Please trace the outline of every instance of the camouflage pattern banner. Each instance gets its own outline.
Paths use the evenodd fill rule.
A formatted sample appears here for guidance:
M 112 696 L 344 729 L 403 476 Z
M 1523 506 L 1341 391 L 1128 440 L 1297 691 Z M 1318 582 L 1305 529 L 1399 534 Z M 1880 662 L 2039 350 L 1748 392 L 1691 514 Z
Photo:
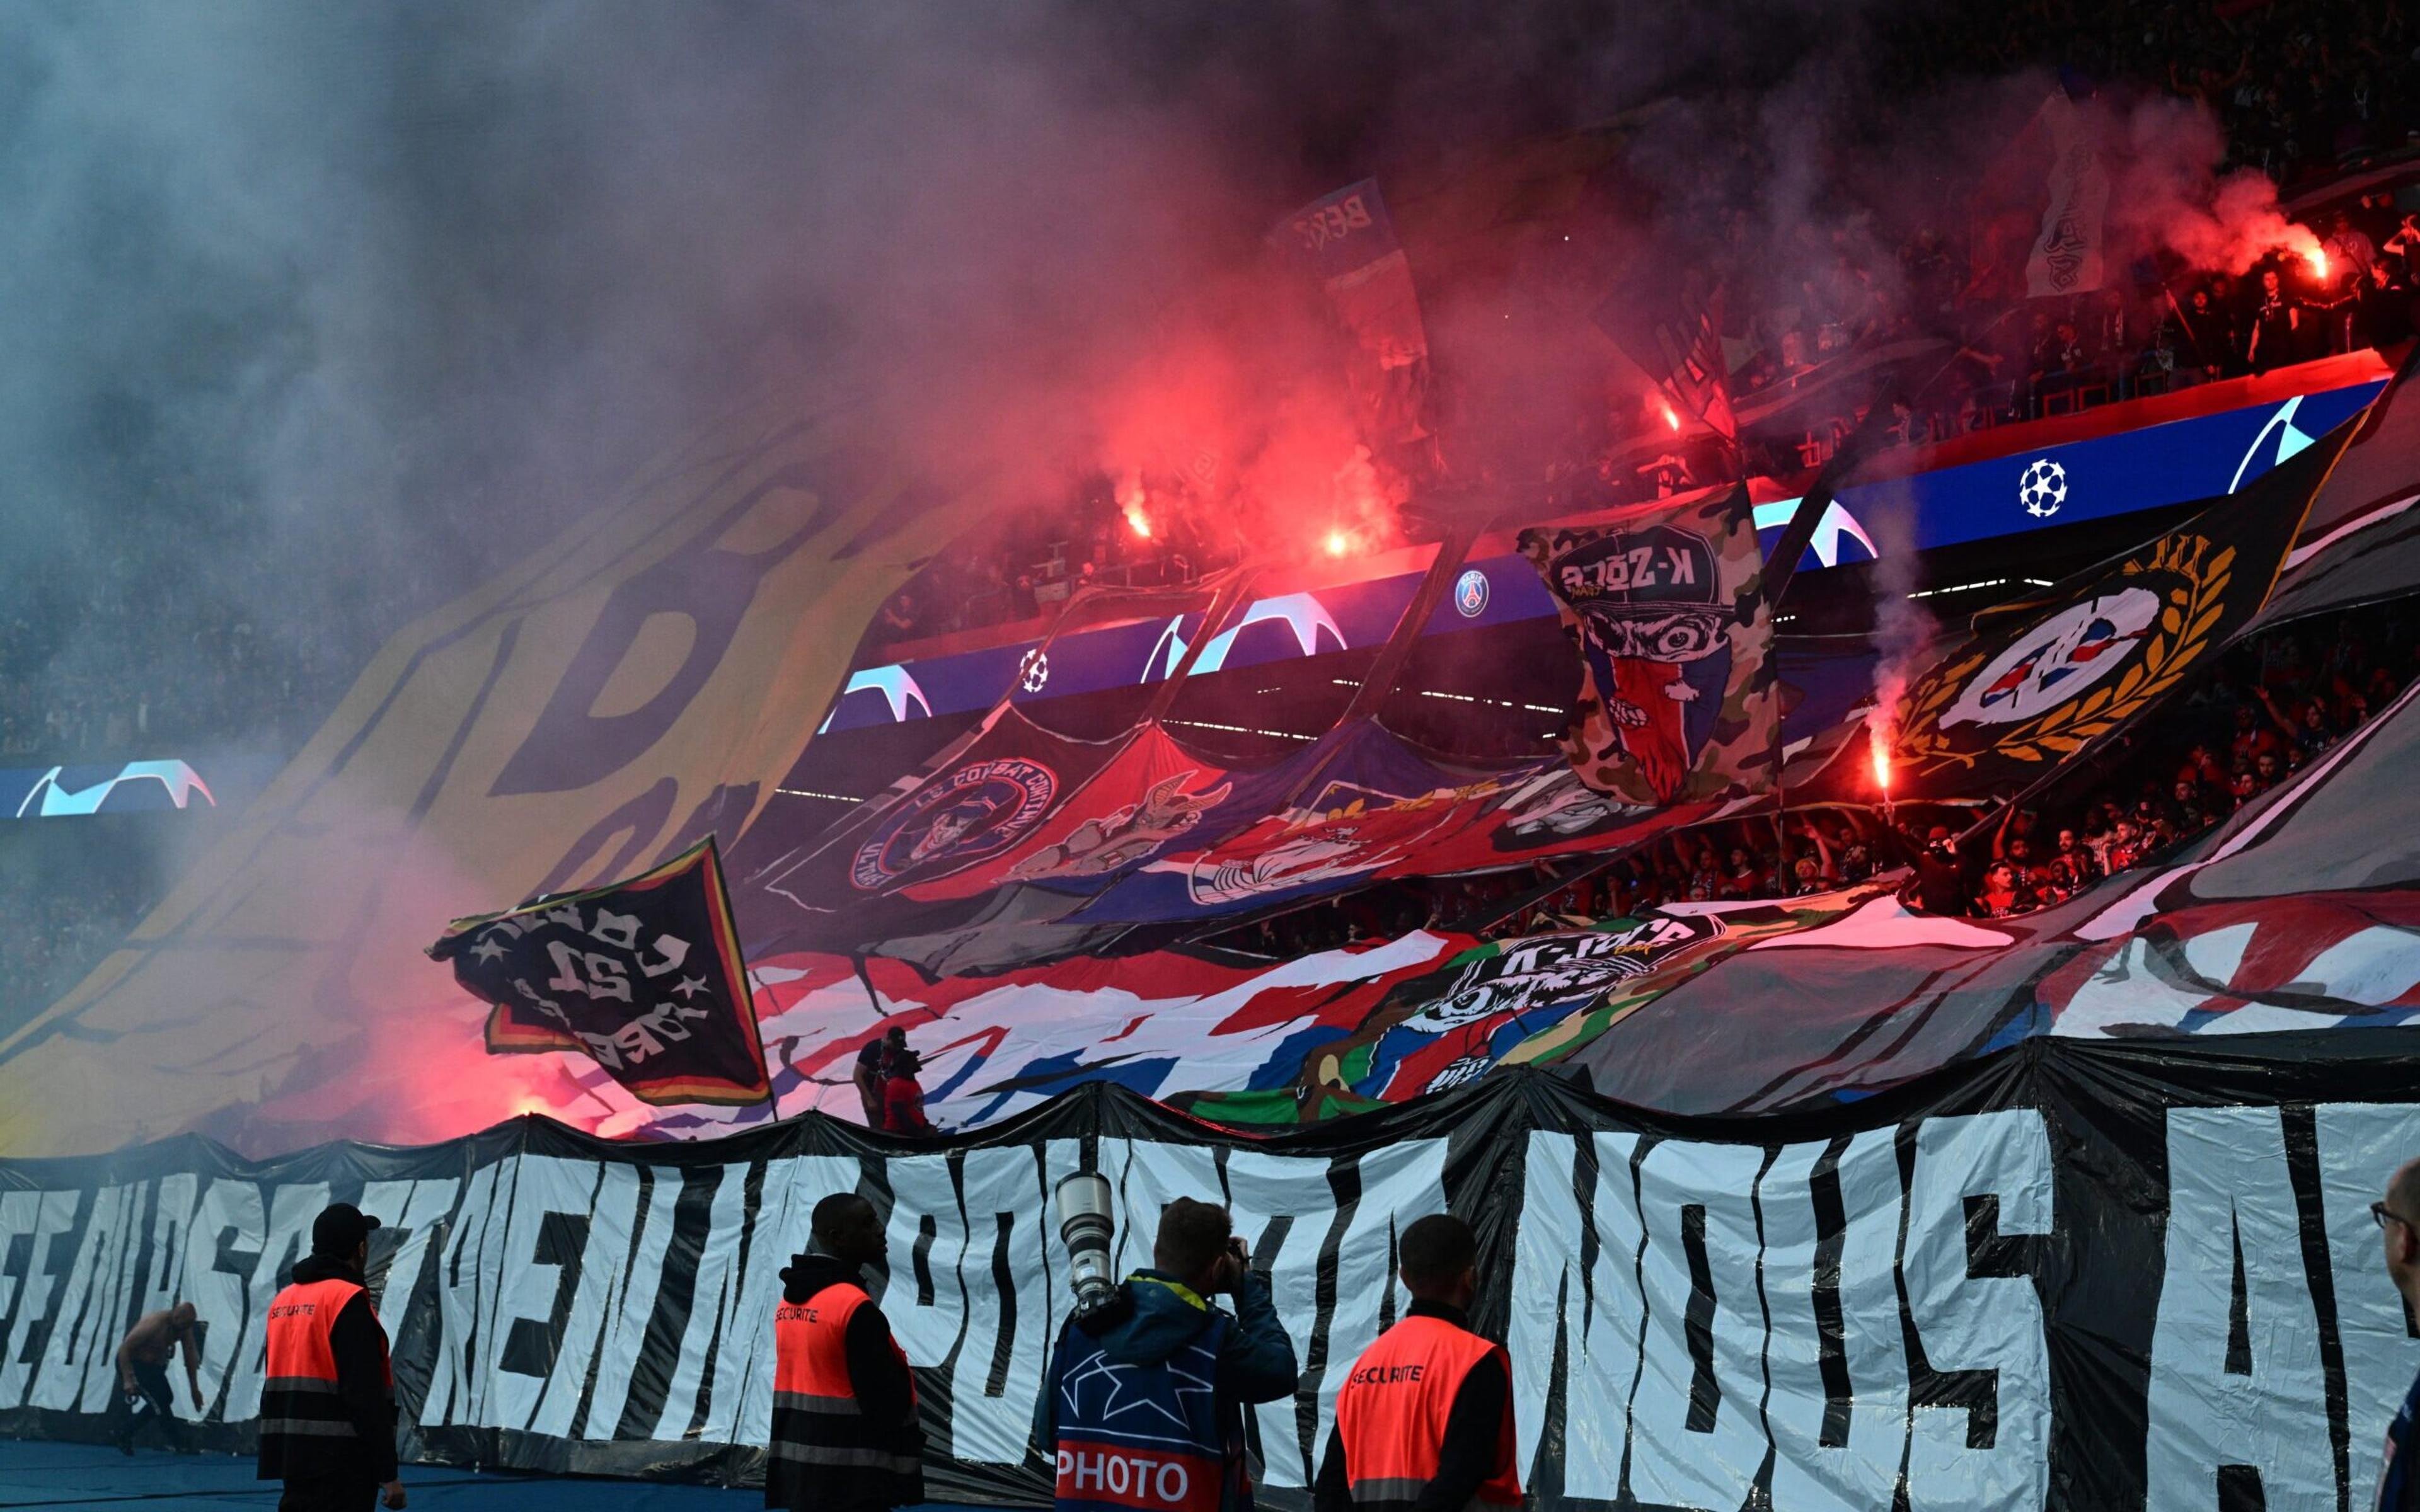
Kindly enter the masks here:
M 1586 786 L 1638 806 L 1663 807 L 1757 791 L 1771 785 L 1778 717 L 1770 616 L 1761 593 L 1762 562 L 1746 491 L 1736 489 L 1628 512 L 1597 525 L 1525 530 L 1518 542 L 1559 604 L 1563 626 L 1582 658 L 1579 693 L 1564 752 Z

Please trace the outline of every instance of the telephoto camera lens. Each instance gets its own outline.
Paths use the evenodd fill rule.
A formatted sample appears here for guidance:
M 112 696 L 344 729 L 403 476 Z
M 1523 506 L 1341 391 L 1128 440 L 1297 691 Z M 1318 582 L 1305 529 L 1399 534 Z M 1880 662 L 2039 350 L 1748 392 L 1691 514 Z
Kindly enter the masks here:
M 1071 1286 L 1078 1317 L 1089 1315 L 1109 1303 L 1115 1291 L 1110 1249 L 1114 1230 L 1110 1215 L 1110 1188 L 1107 1179 L 1095 1173 L 1078 1173 L 1063 1179 L 1056 1188 L 1055 1200 L 1063 1242 L 1069 1255 Z

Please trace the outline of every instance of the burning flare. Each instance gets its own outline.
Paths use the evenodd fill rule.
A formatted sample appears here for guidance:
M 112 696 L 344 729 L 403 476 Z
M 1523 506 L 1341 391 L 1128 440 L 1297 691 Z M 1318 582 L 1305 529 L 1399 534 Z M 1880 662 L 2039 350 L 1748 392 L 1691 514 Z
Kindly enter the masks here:
M 1350 543 L 1345 533 L 1341 530 L 1331 530 L 1326 537 L 1325 546 L 1327 552 L 1330 556 L 1342 558 L 1347 554 Z
M 2320 280 L 2326 280 L 2329 272 L 2329 260 L 2324 248 L 2314 248 L 2306 255 L 2314 275 Z
M 1153 536 L 1152 525 L 1145 508 L 1146 497 L 1139 472 L 1128 472 L 1123 476 L 1117 489 L 1117 497 L 1125 520 L 1137 536 L 1147 540 Z
M 1901 689 L 1895 676 L 1878 690 L 1876 706 L 1866 721 L 1870 764 L 1878 793 L 1886 806 L 1891 803 L 1893 776 L 1891 753 L 1896 735 L 1896 717 Z
M 1682 422 L 1675 409 L 1668 402 L 1662 405 L 1662 414 L 1668 428 L 1677 435 L 1683 430 Z

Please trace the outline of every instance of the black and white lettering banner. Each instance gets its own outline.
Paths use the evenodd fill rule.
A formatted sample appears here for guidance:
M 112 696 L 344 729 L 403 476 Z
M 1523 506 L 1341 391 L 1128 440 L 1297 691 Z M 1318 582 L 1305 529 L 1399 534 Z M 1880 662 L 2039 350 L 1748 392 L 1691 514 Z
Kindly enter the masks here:
M 753 1480 L 769 1418 L 777 1276 L 822 1195 L 853 1188 L 877 1203 L 891 1242 L 875 1290 L 921 1381 L 935 1497 L 1035 1504 L 1047 1487 L 1025 1442 L 1046 1350 L 1069 1307 L 1064 1257 L 1046 1213 L 1052 1184 L 1089 1163 L 1112 1180 L 1122 1266 L 1140 1264 L 1159 1206 L 1180 1194 L 1225 1199 L 1265 1269 L 1304 1369 L 1299 1396 L 1258 1411 L 1264 1504 L 1300 1507 L 1346 1366 L 1405 1304 L 1391 1275 L 1402 1226 L 1448 1207 L 1479 1227 L 1485 1284 L 1477 1322 L 1511 1348 L 1525 1483 L 1540 1507 L 1839 1508 L 2361 1508 L 2372 1492 L 2386 1423 L 2420 1362 L 2420 1346 L 2381 1269 L 2368 1204 L 2420 1139 L 2420 1062 L 2395 1029 L 2152 1046 L 2039 1040 L 1939 1077 L 1820 1114 L 1713 1121 L 1638 1118 L 1545 1073 L 1512 1072 L 1385 1112 L 1267 1139 L 1232 1137 L 1101 1084 L 973 1137 L 912 1146 L 814 1117 L 710 1145 L 614 1146 L 532 1119 L 426 1149 L 335 1145 L 256 1164 L 192 1139 L 88 1160 L 0 1163 L 0 1431 L 99 1439 L 119 1336 L 141 1312 L 188 1298 L 204 1322 L 202 1443 L 248 1450 L 262 1387 L 263 1311 L 325 1201 L 349 1198 L 381 1217 L 371 1278 L 395 1343 L 406 1453 L 423 1459 L 719 1481 Z

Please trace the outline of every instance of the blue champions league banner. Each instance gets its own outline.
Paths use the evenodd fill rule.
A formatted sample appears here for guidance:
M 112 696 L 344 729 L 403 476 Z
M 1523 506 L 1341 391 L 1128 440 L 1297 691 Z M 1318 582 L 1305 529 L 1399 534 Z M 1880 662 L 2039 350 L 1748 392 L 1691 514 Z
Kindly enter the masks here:
M 1927 550 L 2228 495 L 2241 490 L 2368 405 L 2384 384 L 2369 381 L 1846 488 L 1818 525 L 1801 572 L 1874 560 L 1885 538 Z M 1062 636 L 1043 655 L 1036 640 L 854 671 L 822 728 L 828 733 L 987 708 L 1008 688 L 1020 702 L 1156 682 L 1166 677 L 1202 628 L 1198 616 L 1139 622 Z M 1422 574 L 1412 571 L 1263 598 L 1249 605 L 1202 649 L 1198 674 L 1383 643 L 1411 599 Z M 1558 608 L 1523 557 L 1510 552 L 1470 560 L 1422 630 L 1427 636 L 1549 617 Z M 1792 499 L 1755 505 L 1760 545 L 1770 552 L 1799 501 Z

